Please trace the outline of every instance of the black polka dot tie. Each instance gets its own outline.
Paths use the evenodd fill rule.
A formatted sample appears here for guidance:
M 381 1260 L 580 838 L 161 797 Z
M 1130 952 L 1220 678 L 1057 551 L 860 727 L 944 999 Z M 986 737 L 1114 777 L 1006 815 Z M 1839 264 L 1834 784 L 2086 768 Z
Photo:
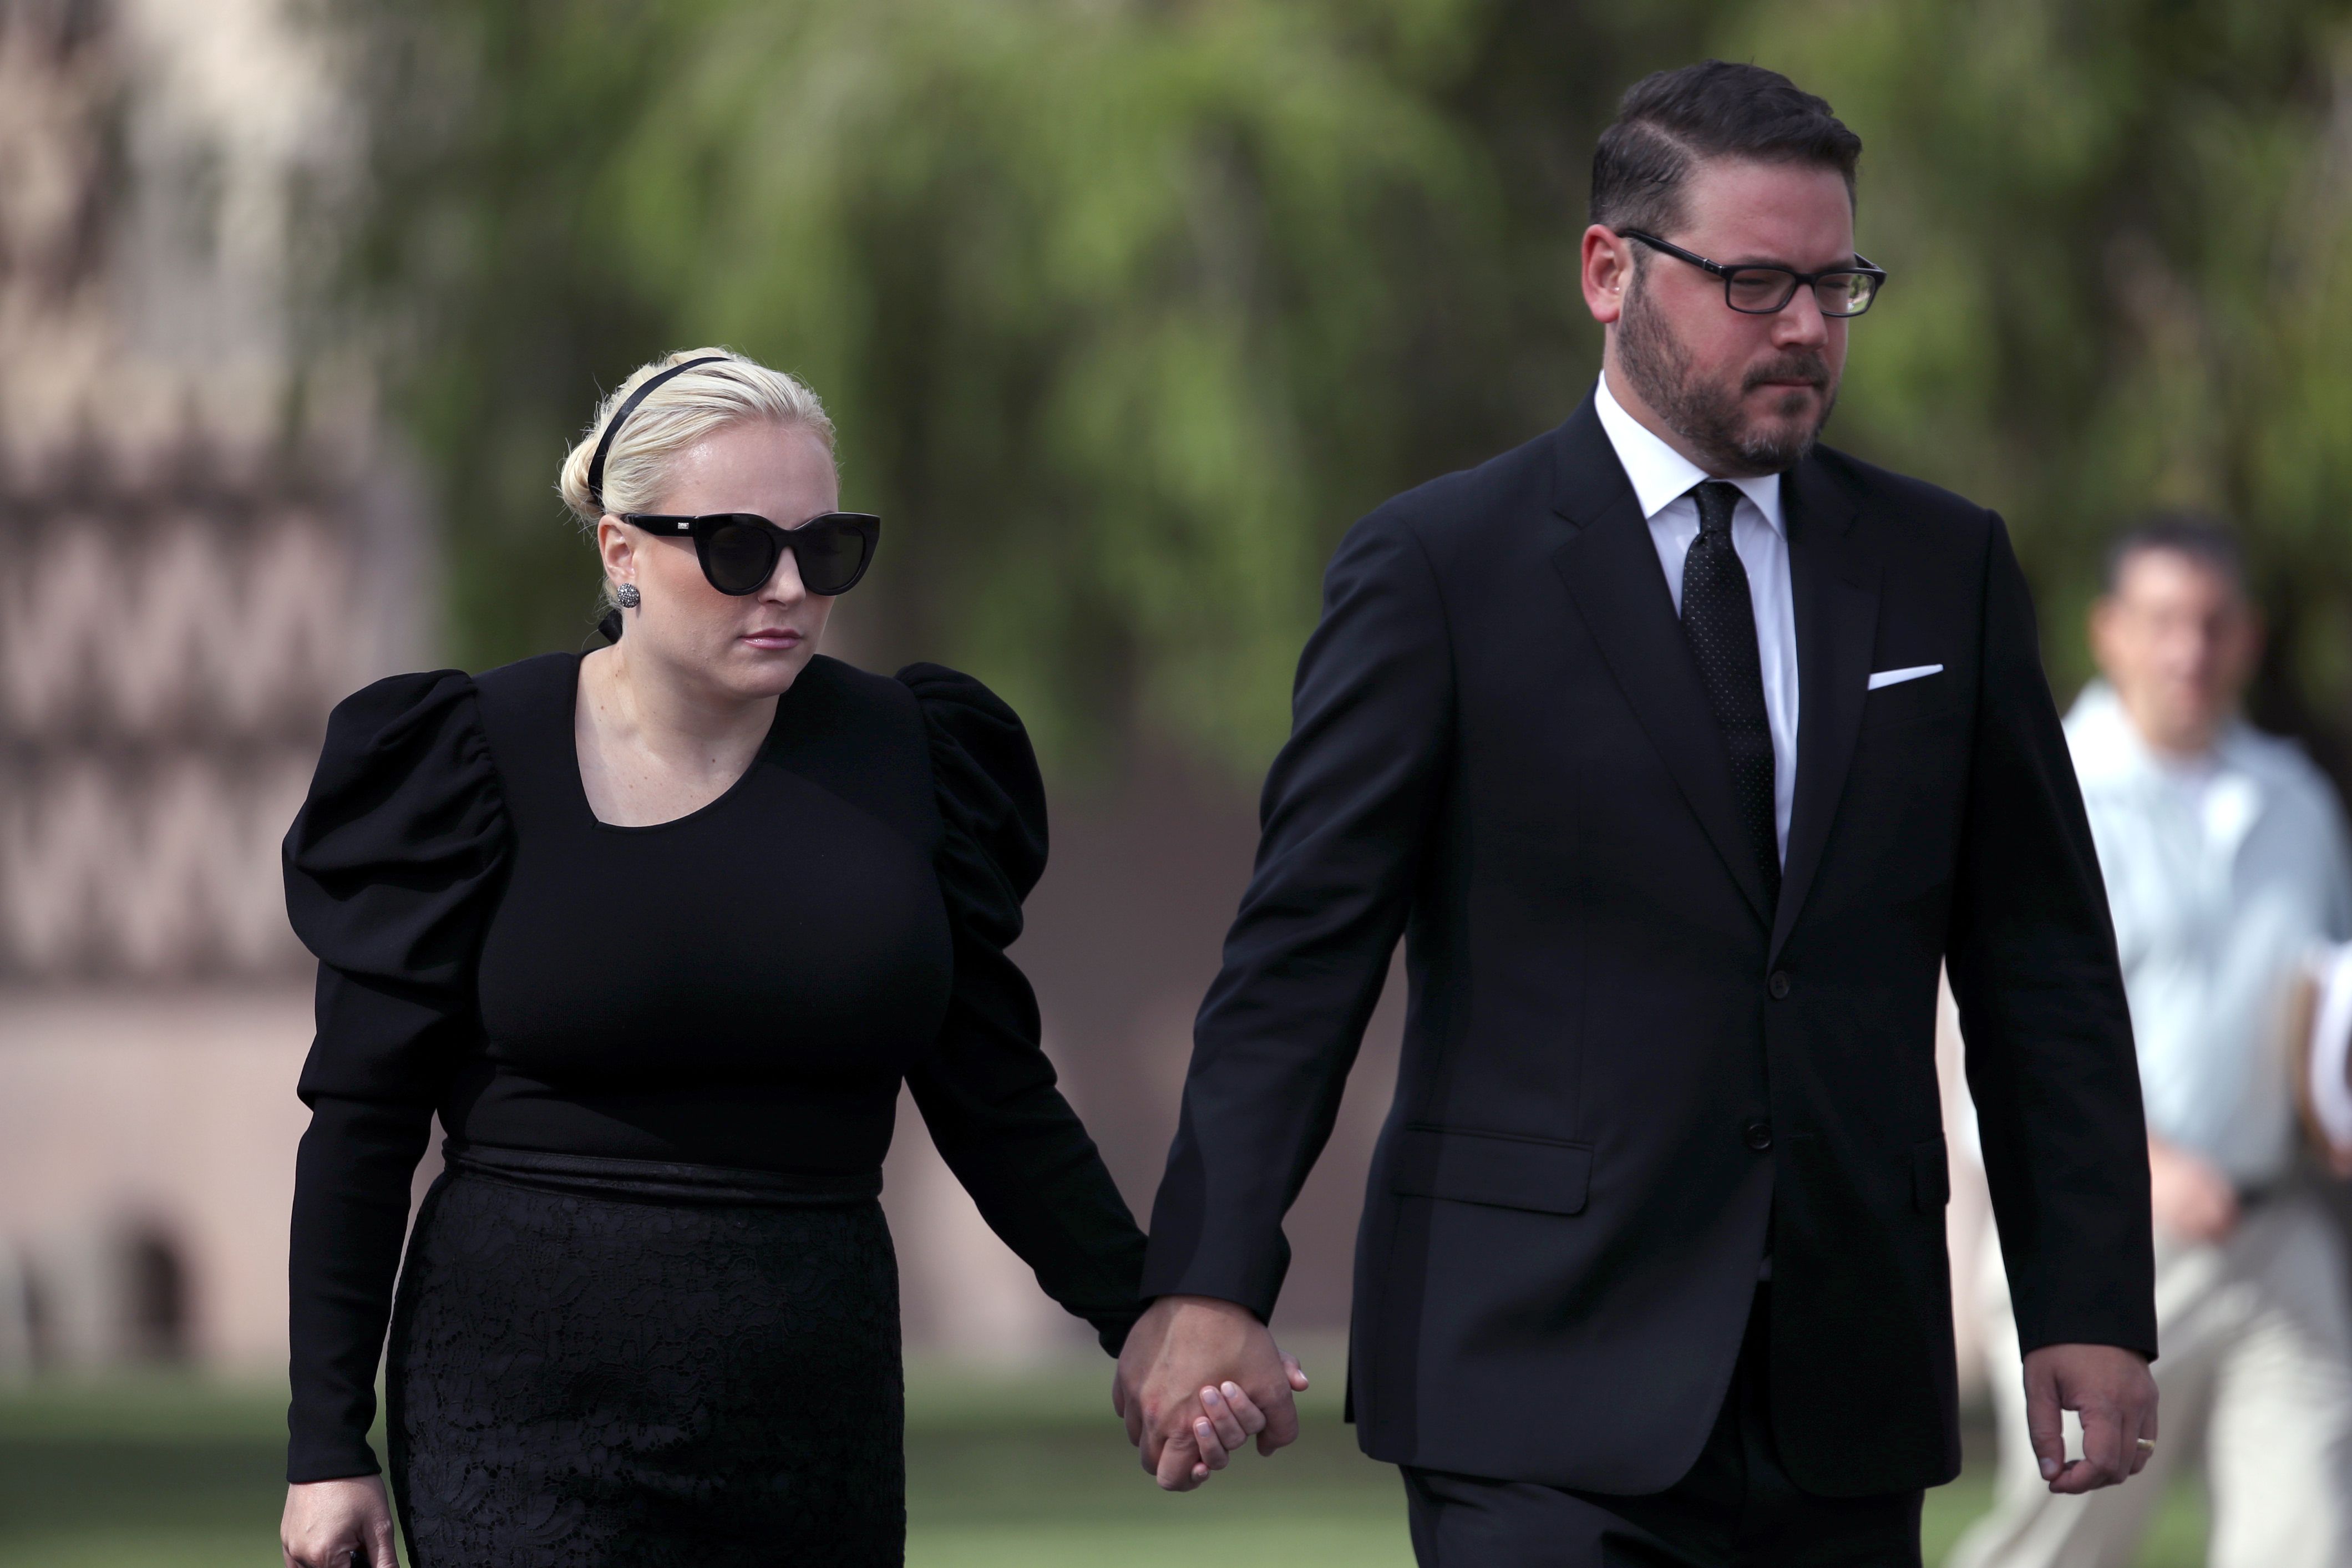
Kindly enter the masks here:
M 1775 798 L 1775 758 L 1761 676 L 1758 638 L 1748 576 L 1734 547 L 1730 524 L 1740 493 L 1733 484 L 1706 480 L 1693 488 L 1702 528 L 1685 558 L 1681 607 L 1683 626 L 1727 753 L 1736 811 L 1748 836 L 1770 904 L 1776 903 L 1780 881 Z

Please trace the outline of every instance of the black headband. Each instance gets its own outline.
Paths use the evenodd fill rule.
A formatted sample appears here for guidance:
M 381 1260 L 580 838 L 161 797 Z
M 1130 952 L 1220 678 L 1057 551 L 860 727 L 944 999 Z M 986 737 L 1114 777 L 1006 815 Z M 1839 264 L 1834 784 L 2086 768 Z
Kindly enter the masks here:
M 687 361 L 662 371 L 643 382 L 621 406 L 607 423 L 593 455 L 587 479 L 587 488 L 593 501 L 601 508 L 604 505 L 602 484 L 607 455 L 616 434 L 629 415 L 648 394 L 662 383 L 685 371 L 701 365 L 720 362 L 728 357 L 714 355 Z

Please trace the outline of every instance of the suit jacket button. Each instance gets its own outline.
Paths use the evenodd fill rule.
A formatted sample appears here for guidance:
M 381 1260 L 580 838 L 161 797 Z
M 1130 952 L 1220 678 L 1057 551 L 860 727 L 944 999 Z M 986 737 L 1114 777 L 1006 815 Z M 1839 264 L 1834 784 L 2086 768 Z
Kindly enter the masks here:
M 1790 993 L 1792 985 L 1789 975 L 1784 971 L 1775 971 L 1770 975 L 1768 984 L 1769 994 L 1774 999 L 1785 999 Z
M 1772 1143 L 1772 1133 L 1769 1124 L 1760 1120 L 1748 1123 L 1745 1129 L 1745 1140 L 1748 1147 L 1759 1152 L 1769 1149 Z

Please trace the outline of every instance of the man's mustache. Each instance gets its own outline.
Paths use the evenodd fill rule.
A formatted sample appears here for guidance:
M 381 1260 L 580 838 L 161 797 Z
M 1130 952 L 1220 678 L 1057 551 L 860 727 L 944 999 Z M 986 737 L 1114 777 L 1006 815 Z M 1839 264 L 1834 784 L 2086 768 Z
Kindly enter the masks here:
M 1742 392 L 1748 392 L 1768 382 L 1801 382 L 1825 388 L 1830 382 L 1830 372 L 1824 358 L 1817 354 L 1797 354 L 1784 357 L 1753 369 L 1743 377 Z

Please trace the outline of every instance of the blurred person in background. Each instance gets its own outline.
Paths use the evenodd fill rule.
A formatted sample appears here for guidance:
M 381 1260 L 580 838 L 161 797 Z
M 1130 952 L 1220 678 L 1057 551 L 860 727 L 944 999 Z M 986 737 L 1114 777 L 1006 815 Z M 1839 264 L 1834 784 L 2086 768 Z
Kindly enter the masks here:
M 1858 136 L 1777 72 L 1712 61 L 1635 84 L 1596 151 L 1580 287 L 1606 338 L 1599 384 L 1558 430 L 1380 507 L 1339 547 L 1296 684 L 1294 732 L 1266 780 L 1257 865 L 1200 1018 L 1180 1124 L 1153 1214 L 1144 1290 L 1157 1299 L 1130 1335 L 1118 1376 L 1131 1435 L 1163 1486 L 1194 1476 L 1202 1390 L 1227 1376 L 1289 1420 L 1284 1368 L 1266 1330 L 1289 1257 L 1281 1221 L 1321 1149 L 1400 936 L 1412 990 L 1399 1081 L 1371 1172 L 1358 1253 L 1349 1395 L 1363 1448 L 1402 1468 L 1416 1555 L 1443 1568 L 1918 1564 L 1922 1493 L 1960 1469 L 1935 1031 L 1939 966 L 1948 957 L 2023 1333 L 2042 1479 L 2068 1493 L 2117 1484 L 2145 1463 L 2157 1437 L 2147 1149 L 2126 1009 L 2091 839 L 2039 656 L 2032 601 L 2000 517 L 1965 499 L 1816 444 L 1840 388 L 1850 329 L 1885 277 L 1853 248 Z M 2089 1441 L 2071 1462 L 2055 1443 L 2062 1407 L 2083 1410 Z
M 879 519 L 839 510 L 832 426 L 813 392 L 791 377 L 719 350 L 644 365 L 614 393 L 562 467 L 562 497 L 594 537 L 607 583 L 609 648 L 535 657 L 474 677 L 448 670 L 385 679 L 341 704 L 284 856 L 292 924 L 320 961 L 316 1038 L 299 1084 L 314 1116 L 299 1155 L 291 1245 L 291 1438 L 282 1547 L 288 1563 L 394 1568 L 391 1521 L 368 1435 L 384 1349 L 393 1492 L 418 1568 L 612 1564 L 898 1564 L 904 1554 L 904 1468 L 897 1269 L 877 1196 L 903 1077 L 942 1153 L 993 1228 L 1115 1354 L 1135 1315 L 1143 1239 L 1043 1053 L 1032 991 L 1006 954 L 1046 854 L 1044 790 L 1020 720 L 977 681 L 931 664 L 880 678 L 817 653 L 834 597 L 856 585 L 876 549 Z M 401 1255 L 412 1177 L 437 1112 L 447 1157 Z
M 2291 998 L 2314 950 L 2352 934 L 2352 871 L 2343 815 L 2330 783 L 2293 743 L 2256 731 L 2239 714 L 2263 638 L 2232 536 L 2210 519 L 2173 515 L 2136 527 L 2115 544 L 2089 632 L 2101 677 L 2082 693 L 2065 723 L 2112 909 L 2135 1033 L 2148 1124 L 2162 1392 L 2168 1440 L 2150 1474 L 2158 1481 L 2202 1449 L 2212 1503 L 2211 1562 L 2218 1568 L 2340 1568 L 2352 1562 L 2352 1317 L 2340 1239 L 2300 1160 Z M 2001 1420 L 2001 1502 L 1953 1558 L 1967 1568 L 2121 1568 L 2130 1563 L 2162 1488 L 2152 1484 L 2090 1497 L 2052 1496 L 2034 1484 L 2034 1448 L 2017 1370 L 2015 1313 L 1999 1269 L 1988 1269 L 1988 1344 L 2010 1360 L 1992 1375 Z

